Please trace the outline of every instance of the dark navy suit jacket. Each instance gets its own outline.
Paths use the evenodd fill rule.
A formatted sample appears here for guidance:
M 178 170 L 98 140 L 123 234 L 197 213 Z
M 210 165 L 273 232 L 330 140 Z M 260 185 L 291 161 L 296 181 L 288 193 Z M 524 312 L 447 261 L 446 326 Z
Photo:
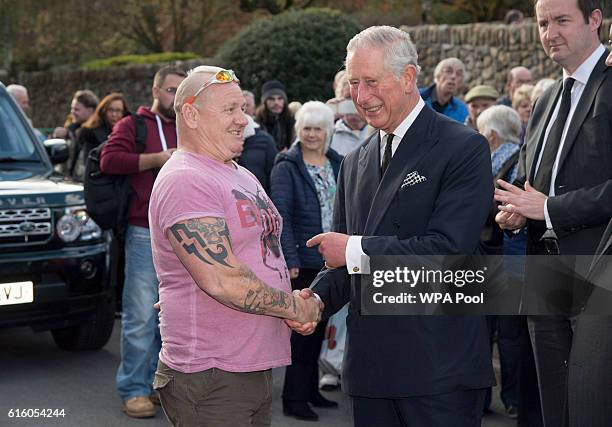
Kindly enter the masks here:
M 384 178 L 380 180 L 380 164 L 379 133 L 375 133 L 361 148 L 347 155 L 341 167 L 334 213 L 334 227 L 337 232 L 363 236 L 362 246 L 367 255 L 455 254 L 471 254 L 477 251 L 480 233 L 489 211 L 493 195 L 490 152 L 485 138 L 466 126 L 445 117 L 428 108 L 423 108 L 397 148 Z M 334 313 L 350 300 L 347 322 L 348 331 L 343 372 L 343 388 L 349 395 L 372 397 L 395 398 L 441 394 L 459 390 L 486 388 L 494 383 L 488 334 L 484 318 L 477 316 L 364 316 L 360 310 L 361 275 L 348 275 L 345 267 L 322 271 L 311 286 L 325 304 L 324 318 Z M 407 174 L 414 171 L 427 179 L 422 183 L 401 188 Z

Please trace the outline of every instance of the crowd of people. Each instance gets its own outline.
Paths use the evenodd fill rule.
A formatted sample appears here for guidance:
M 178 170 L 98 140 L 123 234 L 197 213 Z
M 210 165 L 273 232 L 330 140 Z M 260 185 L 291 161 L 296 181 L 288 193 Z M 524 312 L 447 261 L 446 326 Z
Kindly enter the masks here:
M 589 255 L 610 253 L 612 225 L 612 166 L 611 131 L 612 55 L 599 41 L 603 12 L 598 0 L 537 0 L 535 10 L 542 46 L 559 68 L 560 80 L 534 79 L 530 70 L 518 64 L 509 70 L 503 95 L 490 85 L 467 86 L 468 70 L 459 58 L 444 58 L 434 69 L 432 86 L 418 88 L 419 68 L 416 49 L 408 34 L 388 26 L 371 27 L 356 35 L 347 46 L 345 66 L 333 80 L 334 97 L 326 102 L 290 103 L 284 83 L 274 80 L 262 84 L 260 105 L 232 71 L 205 65 L 190 71 L 163 66 L 152 79 L 152 104 L 132 114 L 122 94 L 110 93 L 101 100 L 88 89 L 74 93 L 68 123 L 55 129 L 52 136 L 70 140 L 70 159 L 61 171 L 82 182 L 87 153 L 106 140 L 100 166 L 104 173 L 128 175 L 133 189 L 125 232 L 125 277 L 122 298 L 121 360 L 117 374 L 117 388 L 125 414 L 139 418 L 152 417 L 159 401 L 172 425 L 270 425 L 271 413 L 271 368 L 287 366 L 282 400 L 284 415 L 315 422 L 319 418 L 313 407 L 337 407 L 318 390 L 341 387 L 350 396 L 355 426 L 477 426 L 490 404 L 494 375 L 491 362 L 493 341 L 498 343 L 501 372 L 501 398 L 508 416 L 518 418 L 519 426 L 612 426 L 612 367 L 607 354 L 597 354 L 595 346 L 609 347 L 612 316 L 590 317 L 580 315 L 606 296 L 599 288 L 585 295 L 571 294 L 573 284 L 549 271 L 530 269 L 529 255 Z M 371 255 L 475 254 L 504 255 L 517 283 L 546 288 L 537 295 L 570 292 L 570 303 L 557 307 L 556 316 L 366 316 L 360 311 L 361 276 L 369 274 Z M 580 277 L 595 281 L 611 272 L 604 256 L 576 268 Z M 539 304 L 557 304 L 557 300 L 530 298 L 525 293 L 522 314 L 536 313 Z M 27 89 L 14 84 L 7 88 L 28 114 Z M 139 119 L 146 128 L 145 151 L 135 151 Z M 326 361 L 330 342 L 343 363 Z M 410 173 L 422 178 L 407 186 L 402 183 Z

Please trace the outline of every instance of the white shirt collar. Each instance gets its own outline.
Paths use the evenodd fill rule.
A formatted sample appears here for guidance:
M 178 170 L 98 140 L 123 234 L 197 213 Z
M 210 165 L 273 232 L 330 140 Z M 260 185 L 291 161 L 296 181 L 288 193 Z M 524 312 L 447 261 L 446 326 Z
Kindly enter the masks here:
M 423 100 L 420 96 L 416 105 L 413 109 L 399 125 L 392 133 L 395 135 L 394 142 L 396 141 L 399 143 L 403 138 L 405 134 L 416 119 L 419 114 L 425 105 Z M 380 139 L 382 142 L 384 137 L 387 133 L 380 129 Z
M 563 77 L 564 81 L 567 77 L 572 77 L 578 82 L 584 85 L 586 85 L 587 82 L 600 57 L 604 54 L 605 50 L 604 46 L 600 43 L 598 47 L 594 51 L 576 70 L 572 75 L 568 74 L 564 68 L 563 73 Z

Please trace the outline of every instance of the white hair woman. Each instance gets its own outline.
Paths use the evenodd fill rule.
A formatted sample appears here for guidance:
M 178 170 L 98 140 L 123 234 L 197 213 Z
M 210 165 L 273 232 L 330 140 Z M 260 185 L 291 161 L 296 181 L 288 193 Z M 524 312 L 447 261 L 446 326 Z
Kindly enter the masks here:
M 487 138 L 491 154 L 492 170 L 495 184 L 499 178 L 511 183 L 516 179 L 520 146 L 521 120 L 519 115 L 514 109 L 501 105 L 491 107 L 480 114 L 477 120 L 478 131 Z M 492 208 L 484 229 L 481 235 L 481 248 L 488 254 L 501 254 L 503 245 L 503 233 L 494 220 L 498 210 L 498 202 L 493 202 Z
M 279 154 L 271 175 L 271 197 L 283 219 L 283 229 L 281 237 L 282 248 L 289 271 L 293 290 L 307 288 L 325 263 L 316 247 L 306 248 L 306 241 L 317 234 L 331 231 L 333 203 L 336 191 L 336 181 L 342 157 L 329 147 L 334 128 L 334 114 L 330 107 L 318 101 L 305 102 L 296 115 L 295 128 L 297 139 L 288 151 Z M 318 392 L 318 359 L 325 329 L 326 322 L 320 322 L 312 335 L 303 336 L 293 332 L 291 337 L 292 365 L 287 367 L 283 395 L 283 412 L 287 415 L 306 420 L 318 420 L 318 415 L 310 408 L 309 403 L 317 407 L 336 407 L 337 403 L 326 399 Z
M 519 113 L 508 106 L 498 105 L 490 108 L 481 113 L 477 120 L 477 128 L 488 140 L 491 152 L 492 170 L 495 181 L 500 178 L 512 183 L 516 177 L 518 161 L 520 136 L 522 125 Z M 526 322 L 524 316 L 486 316 L 491 343 L 497 331 L 500 357 L 503 362 L 501 366 L 502 374 L 501 399 L 509 416 L 516 417 L 518 412 L 520 392 L 517 385 L 519 374 L 518 368 L 521 356 L 518 350 L 522 348 L 521 337 L 526 331 Z M 495 221 L 495 216 L 498 211 L 498 202 L 493 202 L 490 213 L 481 234 L 481 249 L 487 255 L 504 255 L 503 260 L 504 269 L 513 283 L 519 284 L 523 281 L 524 261 L 526 242 L 526 230 L 511 238 L 506 237 Z M 492 400 L 489 393 L 486 401 Z
M 477 118 L 477 125 L 479 132 L 487 138 L 491 152 L 493 175 L 496 176 L 506 161 L 519 151 L 520 137 L 522 126 L 520 115 L 514 109 L 501 105 L 497 105 L 486 110 Z M 513 182 L 516 177 L 517 168 L 515 164 L 502 179 Z

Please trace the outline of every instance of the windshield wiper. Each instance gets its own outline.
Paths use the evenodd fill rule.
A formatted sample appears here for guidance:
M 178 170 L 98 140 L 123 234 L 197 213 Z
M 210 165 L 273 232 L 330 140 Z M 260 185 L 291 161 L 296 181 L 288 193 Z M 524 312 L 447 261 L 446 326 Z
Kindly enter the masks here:
M 18 162 L 29 163 L 37 163 L 40 161 L 33 159 L 26 158 L 8 157 L 3 157 L 5 158 L 0 157 L 0 163 L 14 163 Z

